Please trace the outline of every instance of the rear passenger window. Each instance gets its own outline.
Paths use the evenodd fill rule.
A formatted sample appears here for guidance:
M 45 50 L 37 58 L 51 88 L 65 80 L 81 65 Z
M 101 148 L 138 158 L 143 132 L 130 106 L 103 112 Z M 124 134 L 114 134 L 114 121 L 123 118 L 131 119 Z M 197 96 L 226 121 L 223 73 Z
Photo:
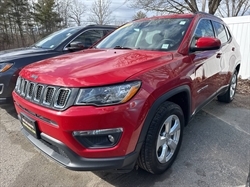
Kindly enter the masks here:
M 217 38 L 221 41 L 222 44 L 226 43 L 228 40 L 227 34 L 225 29 L 224 25 L 220 24 L 221 23 L 215 22 L 213 21 L 214 26 Z
M 196 38 L 203 37 L 215 37 L 214 34 L 214 33 L 211 21 L 206 19 L 202 19 L 199 23 L 195 31 L 195 36 Z

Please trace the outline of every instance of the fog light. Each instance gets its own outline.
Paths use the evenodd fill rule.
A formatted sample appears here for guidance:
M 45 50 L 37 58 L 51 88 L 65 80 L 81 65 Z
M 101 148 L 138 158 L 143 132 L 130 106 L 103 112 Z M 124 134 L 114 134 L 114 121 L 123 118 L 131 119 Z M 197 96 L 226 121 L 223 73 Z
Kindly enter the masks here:
M 119 141 L 123 131 L 123 128 L 116 128 L 112 129 L 102 129 L 86 131 L 74 131 L 73 134 L 74 138 L 80 143 L 84 146 L 88 148 L 107 148 L 115 146 Z
M 111 143 L 114 143 L 115 141 L 114 137 L 112 135 L 108 135 L 108 138 Z

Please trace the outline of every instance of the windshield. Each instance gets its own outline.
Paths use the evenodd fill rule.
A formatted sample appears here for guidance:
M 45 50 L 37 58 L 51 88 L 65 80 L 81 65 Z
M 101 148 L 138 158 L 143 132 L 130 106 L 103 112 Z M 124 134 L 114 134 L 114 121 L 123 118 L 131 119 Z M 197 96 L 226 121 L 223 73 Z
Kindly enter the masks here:
M 190 18 L 181 18 L 171 19 L 161 18 L 163 19 L 158 19 L 139 21 L 132 22 L 125 25 L 116 30 L 97 45 L 96 48 L 103 49 L 113 48 L 118 49 L 132 49 L 155 50 L 163 50 L 165 51 L 174 50 L 178 48 L 185 34 L 191 20 Z
M 81 27 L 76 27 L 74 28 L 68 28 L 55 32 L 44 38 L 38 42 L 36 44 L 32 45 L 34 47 L 48 49 L 53 49 L 55 48 L 59 45 L 69 37 L 73 34 L 75 33 L 81 29 Z

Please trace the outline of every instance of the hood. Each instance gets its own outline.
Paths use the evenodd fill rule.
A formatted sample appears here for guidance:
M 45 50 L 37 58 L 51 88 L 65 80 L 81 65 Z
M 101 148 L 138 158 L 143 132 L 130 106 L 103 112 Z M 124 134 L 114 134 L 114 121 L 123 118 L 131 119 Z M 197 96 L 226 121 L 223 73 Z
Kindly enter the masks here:
M 53 50 L 49 49 L 45 49 L 32 47 L 27 47 L 29 48 L 20 48 L 8 50 L 2 51 L 0 51 L 0 61 L 7 61 L 14 60 L 18 58 L 21 58 L 33 55 L 44 53 L 51 51 Z
M 82 87 L 104 85 L 123 82 L 130 77 L 135 74 L 166 62 L 172 60 L 172 54 L 169 52 L 152 51 L 132 50 L 113 50 L 115 49 L 107 50 L 90 49 L 82 51 L 48 59 L 26 66 L 20 73 L 21 76 L 31 81 L 47 84 L 70 87 Z M 31 78 L 35 76 L 35 80 Z

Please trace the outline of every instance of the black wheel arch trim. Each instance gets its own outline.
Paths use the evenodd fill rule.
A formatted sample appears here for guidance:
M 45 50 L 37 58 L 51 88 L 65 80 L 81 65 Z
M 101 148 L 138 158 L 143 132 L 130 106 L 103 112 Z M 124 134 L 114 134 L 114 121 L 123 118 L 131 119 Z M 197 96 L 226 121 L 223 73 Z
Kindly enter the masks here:
M 187 102 L 189 107 L 188 108 L 187 115 L 185 118 L 185 125 L 187 124 L 190 119 L 191 115 L 191 93 L 190 89 L 188 85 L 182 85 L 164 94 L 155 101 L 152 105 L 147 115 L 142 128 L 135 150 L 136 153 L 139 154 L 143 143 L 145 138 L 151 122 L 155 114 L 155 111 L 159 108 L 161 104 L 169 99 L 173 96 L 182 92 L 185 92 L 188 96 Z

